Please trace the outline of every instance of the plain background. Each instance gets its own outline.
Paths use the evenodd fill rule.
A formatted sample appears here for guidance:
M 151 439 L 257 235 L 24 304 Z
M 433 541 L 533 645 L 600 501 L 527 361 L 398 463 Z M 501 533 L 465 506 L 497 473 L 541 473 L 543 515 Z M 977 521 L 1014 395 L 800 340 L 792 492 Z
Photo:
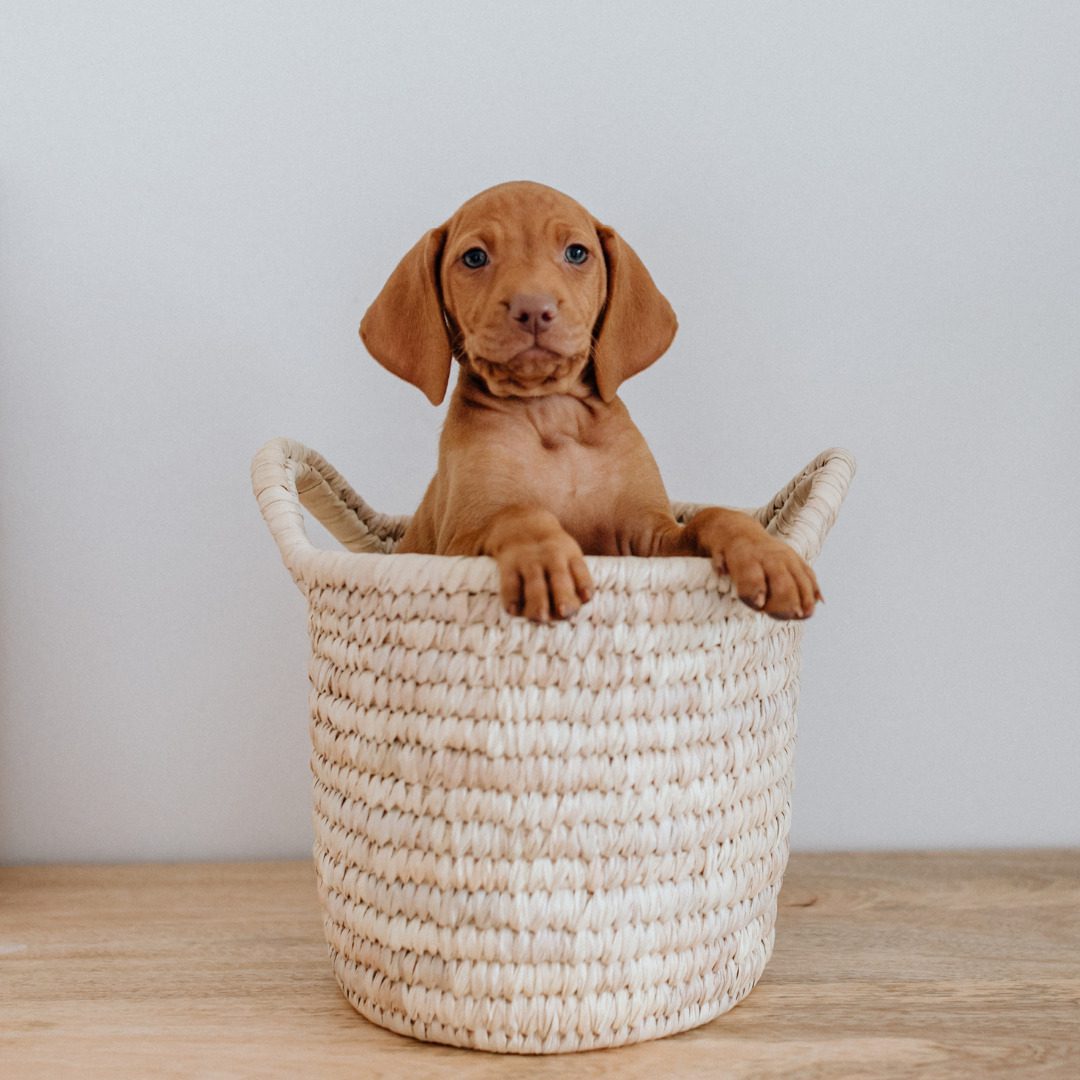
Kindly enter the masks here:
M 23 861 L 299 856 L 310 851 L 305 612 L 249 493 L 248 461 L 264 440 L 283 433 L 320 449 L 379 510 L 410 512 L 432 472 L 441 413 L 365 355 L 355 332 L 361 315 L 405 249 L 474 192 L 505 179 L 534 178 L 570 192 L 635 246 L 678 311 L 682 329 L 670 354 L 623 389 L 676 497 L 757 505 L 825 446 L 846 446 L 861 470 L 817 567 L 828 603 L 806 628 L 793 846 L 804 849 L 1076 844 L 1080 839 L 1078 484 L 1080 377 L 1080 5 L 1068 2 L 722 3 L 6 3 L 0 16 L 2 416 L 0 860 Z

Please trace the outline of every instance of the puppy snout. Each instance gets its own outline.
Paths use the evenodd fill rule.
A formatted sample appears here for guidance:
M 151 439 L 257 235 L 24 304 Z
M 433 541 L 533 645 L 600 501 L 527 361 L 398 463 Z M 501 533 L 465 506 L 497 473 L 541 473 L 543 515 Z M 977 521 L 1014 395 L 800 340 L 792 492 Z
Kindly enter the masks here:
M 544 294 L 519 293 L 512 297 L 509 303 L 509 318 L 522 329 L 537 335 L 554 323 L 558 316 L 558 303 L 552 296 Z

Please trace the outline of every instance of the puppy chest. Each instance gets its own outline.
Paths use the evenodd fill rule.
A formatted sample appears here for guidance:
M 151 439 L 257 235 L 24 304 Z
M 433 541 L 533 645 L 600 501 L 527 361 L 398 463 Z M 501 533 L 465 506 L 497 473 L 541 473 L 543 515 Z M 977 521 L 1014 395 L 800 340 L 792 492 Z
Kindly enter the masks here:
M 563 526 L 585 547 L 610 547 L 610 536 L 617 530 L 616 509 L 628 480 L 625 463 L 609 451 L 585 445 L 571 439 L 546 439 L 537 451 L 528 455 L 522 487 L 528 488 L 535 501 L 556 515 Z
M 546 436 L 541 440 L 539 450 L 532 455 L 531 480 L 542 487 L 550 489 L 550 493 L 570 504 L 582 501 L 593 501 L 611 486 L 614 470 L 608 455 L 595 448 L 562 436 Z

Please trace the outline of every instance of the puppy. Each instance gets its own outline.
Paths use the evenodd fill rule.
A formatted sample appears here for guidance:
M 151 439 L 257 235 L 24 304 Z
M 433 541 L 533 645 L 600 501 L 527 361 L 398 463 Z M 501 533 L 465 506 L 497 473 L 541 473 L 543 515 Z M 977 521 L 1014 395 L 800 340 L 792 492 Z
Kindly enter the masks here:
M 499 567 L 501 601 L 508 612 L 539 622 L 570 617 L 589 599 L 593 586 L 583 555 L 704 556 L 731 579 L 741 601 L 778 619 L 809 618 L 821 596 L 813 571 L 792 549 L 744 513 L 724 508 L 701 509 L 685 526 L 676 522 L 657 465 L 617 393 L 620 383 L 655 362 L 670 346 L 677 328 L 676 316 L 634 251 L 613 229 L 601 224 L 574 200 L 548 187 L 525 181 L 494 186 L 469 200 L 444 224 L 426 233 L 401 261 L 364 317 L 359 332 L 368 351 L 382 366 L 421 389 L 436 406 L 445 396 L 453 360 L 460 371 L 440 440 L 437 472 L 396 551 L 493 557 Z

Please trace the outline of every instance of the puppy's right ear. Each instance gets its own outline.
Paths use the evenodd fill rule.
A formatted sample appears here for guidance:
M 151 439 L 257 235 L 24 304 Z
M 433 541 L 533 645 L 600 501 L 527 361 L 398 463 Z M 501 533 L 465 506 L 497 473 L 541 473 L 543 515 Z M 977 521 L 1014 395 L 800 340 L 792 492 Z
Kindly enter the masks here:
M 438 405 L 444 398 L 449 377 L 452 355 L 451 339 L 444 316 L 439 283 L 440 260 L 446 237 L 445 227 L 429 230 L 403 258 L 363 317 L 359 332 L 366 348 L 377 361 L 391 372 L 421 389 L 433 404 Z

